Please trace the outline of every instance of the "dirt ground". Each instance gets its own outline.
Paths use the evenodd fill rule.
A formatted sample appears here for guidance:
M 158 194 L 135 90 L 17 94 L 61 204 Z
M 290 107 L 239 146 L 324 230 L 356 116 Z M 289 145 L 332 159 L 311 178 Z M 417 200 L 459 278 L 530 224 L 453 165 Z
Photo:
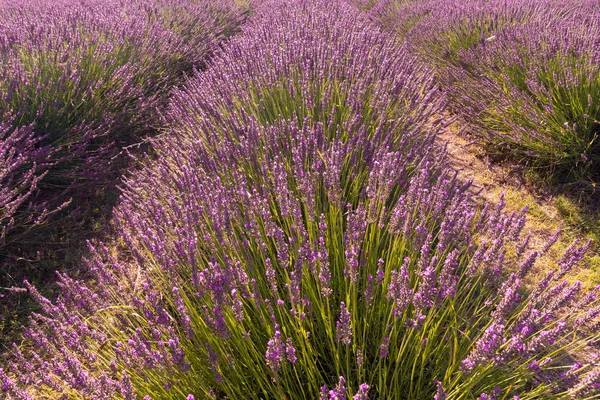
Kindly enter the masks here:
M 471 180 L 475 200 L 481 204 L 489 203 L 496 204 L 503 194 L 507 211 L 518 211 L 529 205 L 528 220 L 523 234 L 531 233 L 530 249 L 541 250 L 557 230 L 561 231 L 558 242 L 537 262 L 530 279 L 534 281 L 544 273 L 555 266 L 554 262 L 575 239 L 583 243 L 590 238 L 595 240 L 591 250 L 572 277 L 582 281 L 587 288 L 600 284 L 600 247 L 597 243 L 600 239 L 600 210 L 596 213 L 580 206 L 578 200 L 573 200 L 574 196 L 557 190 L 553 192 L 535 186 L 527 177 L 527 172 L 522 166 L 503 162 L 491 161 L 484 150 L 478 145 L 479 140 L 465 133 L 464 124 L 458 121 L 447 127 L 438 138 L 438 145 L 446 146 L 450 166 L 459 172 L 459 179 L 466 181 Z

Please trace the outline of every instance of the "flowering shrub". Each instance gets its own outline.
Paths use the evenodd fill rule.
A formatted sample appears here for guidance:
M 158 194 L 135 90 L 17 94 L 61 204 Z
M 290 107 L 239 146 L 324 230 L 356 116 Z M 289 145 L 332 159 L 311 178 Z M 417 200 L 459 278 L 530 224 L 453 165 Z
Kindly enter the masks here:
M 105 181 L 118 163 L 111 160 L 119 147 L 152 132 L 158 124 L 156 109 L 166 104 L 171 87 L 181 82 L 183 75 L 202 65 L 221 39 L 239 24 L 240 14 L 233 4 L 225 2 L 219 5 L 204 1 L 157 0 L 128 2 L 112 1 L 103 2 L 77 1 L 2 2 L 0 13 L 0 114 L 3 128 L 29 132 L 28 145 L 18 157 L 19 167 L 13 164 L 8 168 L 19 172 L 10 176 L 15 187 L 23 186 L 18 200 L 6 209 L 4 232 L 13 225 L 21 231 L 32 226 L 36 213 L 44 214 L 62 204 L 69 196 Z M 29 210 L 29 221 L 11 222 L 14 213 L 24 213 L 24 209 L 15 206 L 31 196 L 34 188 L 43 190 Z M 4 147 L 17 145 L 7 138 Z M 40 172 L 25 174 L 23 170 Z
M 473 68 L 467 73 L 462 69 L 451 70 L 455 84 L 448 89 L 466 108 L 465 116 L 473 123 L 482 128 L 483 135 L 493 144 L 504 146 L 504 151 L 532 166 L 561 179 L 598 181 L 600 174 L 600 146 L 598 140 L 599 99 L 600 95 L 597 39 L 599 30 L 597 5 L 591 3 L 566 18 L 555 18 L 546 14 L 530 21 L 526 25 L 507 28 L 497 33 L 494 38 L 481 46 L 464 52 L 460 58 Z
M 121 245 L 131 256 L 126 264 L 101 245 L 93 248 L 88 267 L 96 279 L 92 288 L 61 274 L 62 294 L 54 304 L 26 284 L 44 311 L 33 316 L 26 334 L 36 350 L 29 356 L 14 348 L 14 360 L 0 376 L 9 398 L 57 395 L 95 399 L 118 398 L 258 398 L 385 399 L 541 398 L 582 396 L 596 391 L 599 377 L 590 365 L 573 361 L 569 353 L 597 340 L 598 290 L 582 294 L 580 284 L 562 280 L 590 245 L 572 246 L 549 274 L 528 293 L 521 285 L 539 254 L 529 250 L 521 234 L 526 213 L 505 215 L 502 204 L 478 211 L 469 200 L 468 183 L 461 183 L 444 166 L 444 153 L 432 145 L 437 126 L 428 126 L 418 118 L 441 110 L 442 102 L 428 72 L 347 4 L 297 1 L 285 5 L 265 4 L 241 36 L 230 43 L 208 71 L 201 73 L 176 94 L 168 115 L 173 134 L 154 143 L 158 159 L 128 179 L 116 216 L 120 224 Z M 509 254 L 517 254 L 522 264 L 513 268 Z
M 349 31 L 347 18 L 332 24 L 328 11 L 315 8 L 296 17 L 292 15 L 296 8 L 277 7 L 266 1 L 256 12 L 268 19 L 269 30 L 266 22 L 246 25 L 244 29 L 246 34 L 233 39 L 226 52 L 220 54 L 212 61 L 212 68 L 189 82 L 184 91 L 175 91 L 175 99 L 171 105 L 171 119 L 176 119 L 180 130 L 194 135 L 201 123 L 214 132 L 209 140 L 214 140 L 230 134 L 218 126 L 227 117 L 239 119 L 238 125 L 244 125 L 248 116 L 254 117 L 261 125 L 268 125 L 280 120 L 294 120 L 301 127 L 306 117 L 312 123 L 321 121 L 331 137 L 335 136 L 339 127 L 344 133 L 348 126 L 363 124 L 370 133 L 394 124 L 411 130 L 420 129 L 441 106 L 432 89 L 433 76 L 430 71 L 415 62 L 415 58 L 407 55 L 404 48 L 399 48 L 383 34 L 372 34 L 376 28 L 365 19 L 357 17 L 350 6 L 335 5 L 352 15 L 354 27 Z M 326 47 L 320 40 L 329 40 Z M 182 101 L 185 96 L 195 99 Z
M 464 2 L 447 0 L 418 2 L 406 1 L 380 1 L 369 11 L 370 15 L 405 39 L 412 50 L 436 67 L 439 78 L 451 101 L 453 111 L 462 116 L 473 125 L 472 132 L 484 139 L 483 144 L 492 152 L 515 158 L 544 175 L 559 179 L 598 182 L 598 164 L 597 112 L 598 82 L 597 59 L 598 11 L 596 2 L 519 1 L 484 1 Z
M 27 215 L 19 216 L 18 211 L 23 209 L 36 189 L 38 183 L 46 174 L 44 162 L 47 149 L 36 149 L 36 140 L 32 127 L 23 127 L 16 129 L 12 128 L 10 116 L 6 119 L 0 125 L 0 245 L 4 245 L 8 234 L 18 223 L 19 217 L 32 220 L 35 218 L 34 224 L 43 222 L 47 215 L 34 215 L 30 209 Z
M 521 0 L 502 0 L 462 2 L 455 0 L 436 1 L 432 0 L 421 1 L 409 0 L 379 0 L 366 9 L 372 19 L 385 26 L 388 30 L 392 30 L 408 43 L 411 49 L 424 57 L 426 61 L 435 65 L 444 79 L 443 72 L 448 66 L 459 63 L 461 51 L 477 47 L 503 28 L 524 24 L 537 16 L 549 14 L 558 19 L 571 12 L 576 5 L 554 0 L 531 1 Z

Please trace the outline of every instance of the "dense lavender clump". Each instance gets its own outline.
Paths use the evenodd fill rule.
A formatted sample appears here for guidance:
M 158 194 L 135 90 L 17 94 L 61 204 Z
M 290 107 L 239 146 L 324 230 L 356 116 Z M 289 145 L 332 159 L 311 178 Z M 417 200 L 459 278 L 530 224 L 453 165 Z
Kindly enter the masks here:
M 125 181 L 121 205 L 116 209 L 121 245 L 131 258 L 126 262 L 101 245 L 93 247 L 88 266 L 95 279 L 93 288 L 61 274 L 62 295 L 53 303 L 41 297 L 34 287 L 26 285 L 44 312 L 33 317 L 25 334 L 36 350 L 28 359 L 15 347 L 14 362 L 0 373 L 3 389 L 10 397 L 26 399 L 48 394 L 94 399 L 118 398 L 371 399 L 566 398 L 595 391 L 599 382 L 590 364 L 572 362 L 568 352 L 594 342 L 600 309 L 596 290 L 583 294 L 579 284 L 562 280 L 590 246 L 574 244 L 558 262 L 560 269 L 550 273 L 528 294 L 520 285 L 538 255 L 525 249 L 521 266 L 511 266 L 507 254 L 521 247 L 525 213 L 505 214 L 502 203 L 479 211 L 470 202 L 468 186 L 444 167 L 445 153 L 433 145 L 438 126 L 432 118 L 444 105 L 428 71 L 353 8 L 342 2 L 300 1 L 264 3 L 240 37 L 229 43 L 206 72 L 200 73 L 176 94 L 167 117 L 172 133 L 153 144 L 158 158 Z
M 498 31 L 511 26 L 520 25 L 539 15 L 550 14 L 557 19 L 569 13 L 570 7 L 560 0 L 541 0 L 537 1 L 515 0 L 466 1 L 452 0 L 437 1 L 433 0 L 418 1 L 411 0 L 377 0 L 363 7 L 370 17 L 387 29 L 399 34 L 401 38 L 406 40 L 411 49 L 439 68 L 441 73 L 446 66 L 459 62 L 460 51 L 479 46 Z M 360 3 L 365 1 L 355 0 Z
M 511 155 L 542 171 L 561 179 L 598 181 L 600 170 L 599 118 L 600 114 L 600 79 L 598 38 L 600 34 L 598 2 L 586 2 L 579 9 L 562 18 L 546 13 L 530 20 L 525 24 L 500 30 L 489 40 L 460 54 L 461 61 L 471 69 L 452 68 L 449 74 L 455 82 L 447 90 L 465 107 L 463 115 L 480 129 L 484 137 L 492 143 L 504 146 Z
M 364 18 L 358 18 L 351 6 L 336 3 L 335 8 L 346 17 L 332 23 L 328 10 L 315 8 L 312 12 L 293 15 L 295 8 L 276 7 L 270 2 L 264 2 L 256 12 L 266 20 L 246 27 L 246 35 L 234 38 L 227 51 L 217 57 L 211 70 L 199 76 L 186 87 L 185 91 L 193 100 L 175 99 L 171 113 L 181 113 L 178 123 L 181 128 L 195 134 L 198 124 L 215 124 L 213 141 L 227 133 L 220 134 L 218 124 L 231 114 L 243 122 L 247 115 L 253 116 L 261 124 L 269 124 L 281 119 L 295 120 L 300 127 L 307 116 L 313 122 L 322 122 L 330 135 L 335 135 L 338 127 L 344 132 L 346 127 L 362 123 L 372 133 L 376 134 L 378 128 L 388 127 L 392 124 L 412 130 L 424 125 L 439 105 L 439 100 L 431 97 L 435 94 L 430 90 L 433 80 L 431 73 L 421 65 L 415 65 L 414 57 L 408 56 L 404 48 L 399 49 Z M 352 19 L 353 27 L 349 28 L 348 18 Z M 294 24 L 296 29 L 289 29 L 289 24 Z M 318 41 L 327 40 L 327 46 Z M 205 122 L 204 114 L 211 117 Z
M 369 9 L 370 15 L 387 28 L 397 33 L 409 43 L 410 48 L 436 67 L 439 78 L 451 101 L 453 110 L 473 125 L 472 132 L 484 139 L 483 144 L 490 150 L 516 159 L 532 167 L 544 176 L 572 181 L 591 180 L 596 183 L 600 175 L 598 137 L 598 99 L 600 94 L 598 65 L 598 5 L 596 1 L 567 2 L 550 0 L 537 1 L 503 0 L 463 2 L 454 0 L 417 2 L 382 0 Z
M 223 2 L 168 0 L 121 2 L 112 0 L 103 2 L 89 1 L 75 1 L 1 2 L 0 14 L 0 117 L 2 124 L 17 130 L 31 130 L 28 148 L 7 139 L 3 146 L 17 146 L 13 151 L 20 152 L 18 170 L 39 170 L 34 186 L 27 174 L 21 174 L 22 184 L 14 184 L 43 190 L 28 210 L 29 215 L 44 214 L 58 207 L 71 196 L 106 180 L 120 163 L 113 158 L 119 147 L 152 132 L 158 124 L 156 109 L 167 102 L 171 87 L 180 83 L 184 74 L 201 67 L 221 39 L 235 28 L 240 20 L 240 13 L 233 3 Z M 7 224 L 3 225 L 6 234 L 13 225 L 20 232 L 32 226 L 37 217 L 29 217 L 13 223 L 9 215 Z M 11 214 L 25 212 L 23 208 L 9 206 Z

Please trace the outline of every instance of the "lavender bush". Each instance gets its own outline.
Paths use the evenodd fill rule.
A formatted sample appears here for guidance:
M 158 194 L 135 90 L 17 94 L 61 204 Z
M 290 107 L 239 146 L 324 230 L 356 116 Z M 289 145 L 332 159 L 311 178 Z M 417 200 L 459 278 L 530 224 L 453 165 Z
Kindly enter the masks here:
M 589 2 L 568 17 L 556 18 L 546 14 L 530 21 L 525 25 L 508 28 L 499 32 L 482 46 L 464 52 L 460 57 L 473 68 L 467 73 L 459 69 L 452 69 L 455 84 L 448 90 L 465 105 L 465 117 L 482 129 L 483 135 L 493 144 L 503 146 L 508 153 L 534 168 L 559 179 L 598 182 L 599 172 L 600 150 L 598 139 L 599 98 L 600 94 L 597 39 L 599 30 L 597 5 Z
M 559 267 L 527 292 L 521 284 L 539 256 L 521 236 L 526 214 L 505 214 L 502 203 L 478 211 L 469 199 L 468 183 L 460 183 L 444 165 L 444 152 L 432 145 L 439 125 L 424 123 L 444 105 L 429 73 L 346 3 L 293 1 L 285 4 L 265 3 L 241 36 L 228 45 L 209 70 L 196 76 L 174 99 L 167 117 L 173 133 L 154 143 L 158 158 L 126 181 L 121 205 L 115 213 L 120 225 L 120 246 L 130 259 L 115 258 L 110 247 L 94 246 L 88 266 L 96 281 L 91 287 L 61 274 L 62 294 L 54 304 L 26 285 L 44 312 L 33 316 L 25 335 L 34 346 L 34 354 L 25 354 L 15 345 L 14 360 L 0 376 L 9 399 L 54 396 L 97 399 L 266 398 L 376 399 L 565 398 L 592 396 L 598 391 L 598 375 L 590 362 L 578 362 L 569 354 L 597 342 L 598 289 L 581 294 L 581 285 L 563 279 L 590 246 L 574 244 L 558 262 Z
M 524 0 L 500 0 L 463 2 L 455 0 L 436 1 L 432 0 L 421 1 L 411 0 L 381 0 L 372 2 L 356 0 L 374 21 L 396 34 L 410 46 L 411 50 L 421 55 L 428 62 L 433 64 L 439 69 L 438 73 L 443 74 L 443 70 L 449 66 L 459 63 L 461 51 L 478 47 L 497 32 L 508 27 L 521 25 L 540 15 L 549 14 L 558 19 L 570 13 L 576 4 L 553 0 L 542 0 L 533 2 Z
M 598 82 L 597 62 L 598 10 L 596 1 L 559 2 L 548 0 L 534 2 L 514 0 L 462 2 L 447 0 L 418 2 L 406 1 L 380 1 L 369 10 L 370 15 L 409 43 L 412 50 L 436 67 L 440 81 L 451 101 L 453 110 L 473 125 L 472 132 L 484 139 L 483 143 L 490 151 L 517 159 L 541 174 L 558 180 L 598 182 L 597 112 Z
M 46 214 L 58 207 L 74 194 L 81 194 L 112 177 L 121 163 L 114 159 L 119 148 L 153 132 L 159 124 L 156 110 L 167 103 L 171 87 L 182 82 L 182 76 L 200 67 L 225 35 L 232 33 L 241 20 L 240 12 L 233 3 L 177 0 L 125 1 L 3 2 L 0 8 L 0 115 L 3 125 L 18 131 L 33 131 L 27 138 L 28 144 L 19 155 L 19 166 L 9 166 L 17 172 L 9 177 L 16 187 L 29 186 L 21 193 L 32 199 L 33 188 L 38 189 L 26 216 L 13 223 L 14 213 L 25 214 L 25 209 L 13 206 L 7 208 L 5 231 L 12 226 L 22 231 L 34 226 L 35 214 Z M 24 171 L 37 171 L 34 185 L 31 177 Z M 7 138 L 4 147 L 16 145 Z
M 211 69 L 188 84 L 184 92 L 175 91 L 175 99 L 171 105 L 171 112 L 183 131 L 195 132 L 198 124 L 207 123 L 214 132 L 209 141 L 231 134 L 218 127 L 228 116 L 240 119 L 239 124 L 244 124 L 247 117 L 253 117 L 264 126 L 280 120 L 294 120 L 301 127 L 306 117 L 312 122 L 322 122 L 331 136 L 336 135 L 338 126 L 344 132 L 347 125 L 364 124 L 370 133 L 374 133 L 379 127 L 400 126 L 414 127 L 423 126 L 434 112 L 440 109 L 440 101 L 432 90 L 433 78 L 429 70 L 415 63 L 415 58 L 407 55 L 404 48 L 399 48 L 383 34 L 373 35 L 377 29 L 365 19 L 357 17 L 350 6 L 335 5 L 343 8 L 340 12 L 350 12 L 356 26 L 348 33 L 347 20 L 343 19 L 338 23 L 330 23 L 328 11 L 315 7 L 312 13 L 302 12 L 301 22 L 295 20 L 292 14 L 297 8 L 275 7 L 268 1 L 258 11 L 262 10 L 271 25 L 257 23 L 245 27 L 246 34 L 233 40 L 226 51 L 215 58 Z M 329 46 L 325 46 L 317 40 L 328 40 Z M 193 97 L 194 101 L 181 101 L 185 97 Z M 290 30 L 291 22 L 298 26 Z M 196 116 L 200 112 L 209 116 Z M 191 116 L 183 118 L 176 114 Z

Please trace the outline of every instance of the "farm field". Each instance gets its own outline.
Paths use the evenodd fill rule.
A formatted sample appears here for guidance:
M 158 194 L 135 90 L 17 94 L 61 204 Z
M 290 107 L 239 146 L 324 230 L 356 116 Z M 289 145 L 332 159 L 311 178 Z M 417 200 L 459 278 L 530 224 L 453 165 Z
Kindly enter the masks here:
M 0 0 L 0 399 L 172 399 L 471 400 L 600 399 L 600 1 L 591 0 Z

